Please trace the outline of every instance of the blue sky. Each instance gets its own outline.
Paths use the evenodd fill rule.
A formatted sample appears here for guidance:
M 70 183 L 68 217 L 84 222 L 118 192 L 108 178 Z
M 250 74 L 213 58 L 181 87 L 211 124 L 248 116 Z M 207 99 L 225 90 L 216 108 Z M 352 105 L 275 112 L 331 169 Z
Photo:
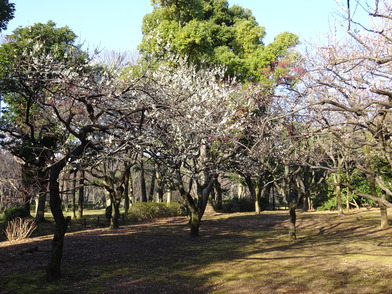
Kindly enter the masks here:
M 9 0 L 16 5 L 15 18 L 9 22 L 7 31 L 1 32 L 5 35 L 12 32 L 16 28 L 20 26 L 27 26 L 39 22 L 45 23 L 49 20 L 53 20 L 59 27 L 67 25 L 77 34 L 87 47 L 120 51 L 135 50 L 141 39 L 141 25 L 143 16 L 153 10 L 149 0 L 18 0 Z M 260 25 L 266 28 L 267 36 L 264 43 L 270 43 L 276 34 L 287 31 L 297 34 L 305 41 L 327 33 L 331 25 L 334 25 L 338 10 L 335 0 L 229 0 L 230 5 L 236 4 L 251 10 Z

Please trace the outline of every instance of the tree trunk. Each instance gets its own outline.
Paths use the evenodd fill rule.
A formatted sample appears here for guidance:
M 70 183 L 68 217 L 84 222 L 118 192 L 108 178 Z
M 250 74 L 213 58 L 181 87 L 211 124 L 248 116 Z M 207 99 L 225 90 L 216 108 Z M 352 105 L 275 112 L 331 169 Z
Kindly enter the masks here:
M 297 207 L 296 203 L 290 201 L 288 204 L 289 206 L 289 236 L 291 240 L 296 240 L 296 207 Z
M 35 221 L 38 223 L 45 222 L 46 220 L 44 216 L 45 211 L 46 197 L 46 188 L 45 191 L 42 191 L 37 194 L 36 201 L 36 212 Z
M 199 236 L 199 231 L 201 216 L 201 214 L 198 206 L 189 192 L 186 192 L 181 181 L 178 183 L 179 191 L 183 199 L 185 200 L 190 213 L 190 229 L 191 227 L 190 233 L 191 237 L 195 237 Z
M 47 193 L 47 177 L 45 177 L 45 180 L 40 183 L 40 190 L 37 195 L 36 200 L 36 206 L 35 213 L 36 211 L 35 221 L 38 223 L 47 221 L 46 220 L 44 214 L 45 213 L 45 209 Z M 49 177 L 47 174 L 46 175 Z
M 45 211 L 46 201 L 48 190 L 48 183 L 49 175 L 47 171 L 40 171 L 38 177 L 40 178 L 38 195 L 37 193 L 36 198 L 36 206 L 35 211 L 36 213 L 35 220 L 37 223 L 44 222 L 46 221 L 45 216 L 44 217 Z
M 387 229 L 389 226 L 388 213 L 387 208 L 384 204 L 380 203 L 380 207 L 381 221 L 380 228 L 383 229 Z M 384 199 L 386 199 L 386 196 L 384 191 L 383 190 L 382 197 Z
M 112 199 L 112 215 L 110 224 L 110 228 L 113 229 L 117 229 L 119 228 L 120 210 L 120 201 L 117 201 L 117 199 Z
M 63 205 L 66 212 L 70 211 L 69 210 L 69 199 L 70 181 L 70 177 L 69 175 L 67 179 L 64 174 L 64 188 L 65 190 L 63 196 L 64 194 L 64 203 Z
M 337 202 L 338 216 L 343 216 L 343 206 L 342 202 L 341 183 L 341 178 L 340 171 L 337 172 L 339 173 L 335 173 L 333 177 L 335 186 L 335 194 Z
M 124 190 L 124 214 L 126 218 L 128 215 L 130 204 L 130 199 L 129 195 L 131 194 L 132 196 L 133 192 L 132 182 L 131 175 L 131 169 L 129 166 L 128 168 L 125 175 Z
M 147 200 L 146 182 L 145 176 L 144 163 L 143 158 L 141 158 L 140 164 L 141 172 L 140 176 L 141 186 L 141 196 L 142 194 L 141 201 L 143 202 L 147 202 L 148 198 Z
M 167 197 L 167 201 L 165 202 L 170 203 L 171 203 L 172 199 L 172 190 L 170 189 L 169 188 L 166 192 Z
M 84 195 L 85 195 L 84 191 L 85 189 L 84 184 L 84 180 L 85 174 L 84 170 L 81 170 L 80 173 L 78 195 L 78 213 L 77 217 L 78 219 L 82 219 L 83 217 L 84 199 Z
M 198 199 L 198 206 L 197 206 L 199 213 L 199 217 L 200 221 L 202 217 L 203 216 L 209 201 L 211 192 L 213 188 L 214 181 L 213 176 L 209 176 L 208 179 L 205 179 L 205 182 L 202 186 L 198 183 L 196 183 L 197 187 Z
M 263 189 L 262 188 L 259 184 L 257 186 L 256 184 L 255 191 L 255 212 L 256 214 L 260 214 L 261 210 L 260 203 L 260 197 Z
M 257 200 L 257 195 L 255 186 L 251 177 L 252 176 L 246 175 L 244 175 L 244 178 L 246 183 L 248 187 L 249 192 L 251 196 L 251 199 L 254 201 L 255 205 L 255 211 L 257 214 L 260 213 L 259 200 L 258 198 Z
M 158 202 L 163 202 L 164 192 L 164 186 L 165 188 L 164 182 L 161 177 L 159 172 L 157 172 L 157 198 Z
M 151 176 L 151 180 L 149 194 L 148 198 L 151 203 L 154 199 L 155 184 L 156 178 L 156 170 L 154 169 Z
M 29 217 L 31 217 L 31 203 L 32 195 L 28 195 L 23 199 L 24 201 L 24 207 L 26 211 L 27 212 Z
M 237 197 L 240 198 L 242 197 L 243 193 L 243 187 L 242 183 L 238 183 L 237 188 Z
M 76 219 L 76 192 L 77 174 L 77 170 L 73 170 L 72 172 L 73 174 L 72 185 L 71 189 L 72 207 L 72 219 Z
M 214 183 L 214 187 L 216 192 L 216 200 L 215 205 L 216 209 L 220 210 L 222 209 L 223 195 L 221 185 L 218 178 L 217 178 Z
M 272 210 L 275 211 L 276 207 L 275 191 L 275 190 L 274 186 L 273 188 L 272 186 Z
M 199 236 L 200 220 L 201 220 L 200 217 L 199 212 L 196 210 L 192 210 L 191 208 L 191 220 L 190 224 L 191 228 L 190 235 L 193 237 L 197 237 Z
M 260 177 L 256 187 L 256 191 L 255 208 L 256 214 L 260 214 L 262 210 L 261 203 L 261 198 L 262 194 L 264 196 L 267 194 L 269 194 L 269 189 L 271 188 L 267 185 L 266 187 L 263 187 L 263 183 Z
M 263 209 L 265 210 L 269 208 L 270 206 L 270 199 L 271 189 L 273 188 L 272 184 L 267 184 L 267 186 L 262 189 L 261 192 L 262 192 L 260 196 L 259 197 L 259 203 L 264 204 L 264 207 L 261 205 L 260 209 L 263 210 Z M 260 184 L 260 190 L 261 188 L 261 182 Z M 263 201 L 260 200 L 264 199 L 263 200 Z
M 64 238 L 68 225 L 70 221 L 70 217 L 65 218 L 62 212 L 61 204 L 61 200 L 58 181 L 60 172 L 62 167 L 63 166 L 55 164 L 50 169 L 50 180 L 49 184 L 50 192 L 50 206 L 55 222 L 55 230 L 54 237 L 52 241 L 51 257 L 47 266 L 46 271 L 46 277 L 47 281 L 53 281 L 61 277 L 61 264 L 63 249 L 64 242 Z
M 350 208 L 350 196 L 349 198 L 350 194 L 348 193 L 350 193 L 348 188 L 344 189 L 346 190 L 346 209 L 347 213 L 349 212 Z

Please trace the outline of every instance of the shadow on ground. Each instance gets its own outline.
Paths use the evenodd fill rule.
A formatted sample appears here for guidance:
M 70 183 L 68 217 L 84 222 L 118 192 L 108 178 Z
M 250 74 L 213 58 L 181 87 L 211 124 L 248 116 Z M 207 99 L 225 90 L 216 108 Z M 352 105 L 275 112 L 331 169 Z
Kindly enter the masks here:
M 300 237 L 294 242 L 288 241 L 287 228 L 287 216 L 285 212 L 278 213 L 214 215 L 206 216 L 201 225 L 200 237 L 191 239 L 186 218 L 178 217 L 142 224 L 125 226 L 117 230 L 103 228 L 66 234 L 63 262 L 63 278 L 56 283 L 48 284 L 44 281 L 44 271 L 50 252 L 50 237 L 40 237 L 16 244 L 0 243 L 0 266 L 2 273 L 0 293 L 328 293 L 335 289 L 335 293 L 378 293 L 366 290 L 370 287 L 388 294 L 389 284 L 382 281 L 392 279 L 392 269 L 381 261 L 391 262 L 392 251 L 384 234 L 367 238 L 369 231 L 364 230 L 360 225 L 328 215 L 299 216 Z M 367 279 L 369 286 L 364 288 L 359 282 L 364 276 L 375 273 L 374 266 L 381 270 L 375 278 Z

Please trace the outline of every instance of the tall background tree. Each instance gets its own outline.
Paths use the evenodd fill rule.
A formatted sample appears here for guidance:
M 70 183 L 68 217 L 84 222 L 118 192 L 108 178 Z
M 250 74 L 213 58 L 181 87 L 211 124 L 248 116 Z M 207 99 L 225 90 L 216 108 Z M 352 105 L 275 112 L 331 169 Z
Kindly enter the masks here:
M 142 26 L 143 38 L 139 48 L 144 60 L 159 59 L 168 59 L 172 54 L 188 58 L 190 62 L 198 66 L 205 64 L 212 66 L 225 66 L 227 76 L 233 76 L 242 81 L 254 81 L 263 82 L 267 85 L 275 78 L 279 79 L 281 75 L 286 73 L 286 68 L 296 60 L 296 54 L 289 49 L 299 44 L 298 36 L 287 32 L 279 34 L 272 43 L 266 45 L 262 42 L 265 35 L 265 28 L 259 25 L 249 9 L 245 9 L 237 5 L 231 6 L 224 0 L 152 0 L 151 2 L 154 7 L 153 12 L 144 17 Z
M 7 0 L 0 0 L 0 32 L 7 29 L 8 22 L 14 18 L 15 6 L 15 4 L 13 3 L 9 3 L 9 1 Z

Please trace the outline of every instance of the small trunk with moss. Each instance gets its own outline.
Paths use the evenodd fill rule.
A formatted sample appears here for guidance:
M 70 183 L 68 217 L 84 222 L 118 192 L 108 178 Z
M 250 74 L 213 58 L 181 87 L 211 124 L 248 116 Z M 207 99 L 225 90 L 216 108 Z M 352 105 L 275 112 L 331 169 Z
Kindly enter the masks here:
M 193 237 L 198 237 L 199 235 L 200 221 L 201 221 L 199 213 L 197 210 L 192 210 L 191 208 L 191 217 L 190 224 L 191 228 L 190 235 Z
M 289 202 L 289 234 L 290 240 L 296 240 L 296 212 L 297 204 L 293 202 Z
M 120 210 L 120 203 L 116 201 L 112 201 L 112 212 L 110 224 L 110 228 L 113 229 L 117 229 L 119 228 Z
M 111 221 L 110 226 L 111 229 L 117 229 L 119 228 L 120 210 L 120 204 L 122 196 L 123 190 L 120 186 L 119 188 L 117 188 L 116 192 L 111 195 L 112 211 Z

